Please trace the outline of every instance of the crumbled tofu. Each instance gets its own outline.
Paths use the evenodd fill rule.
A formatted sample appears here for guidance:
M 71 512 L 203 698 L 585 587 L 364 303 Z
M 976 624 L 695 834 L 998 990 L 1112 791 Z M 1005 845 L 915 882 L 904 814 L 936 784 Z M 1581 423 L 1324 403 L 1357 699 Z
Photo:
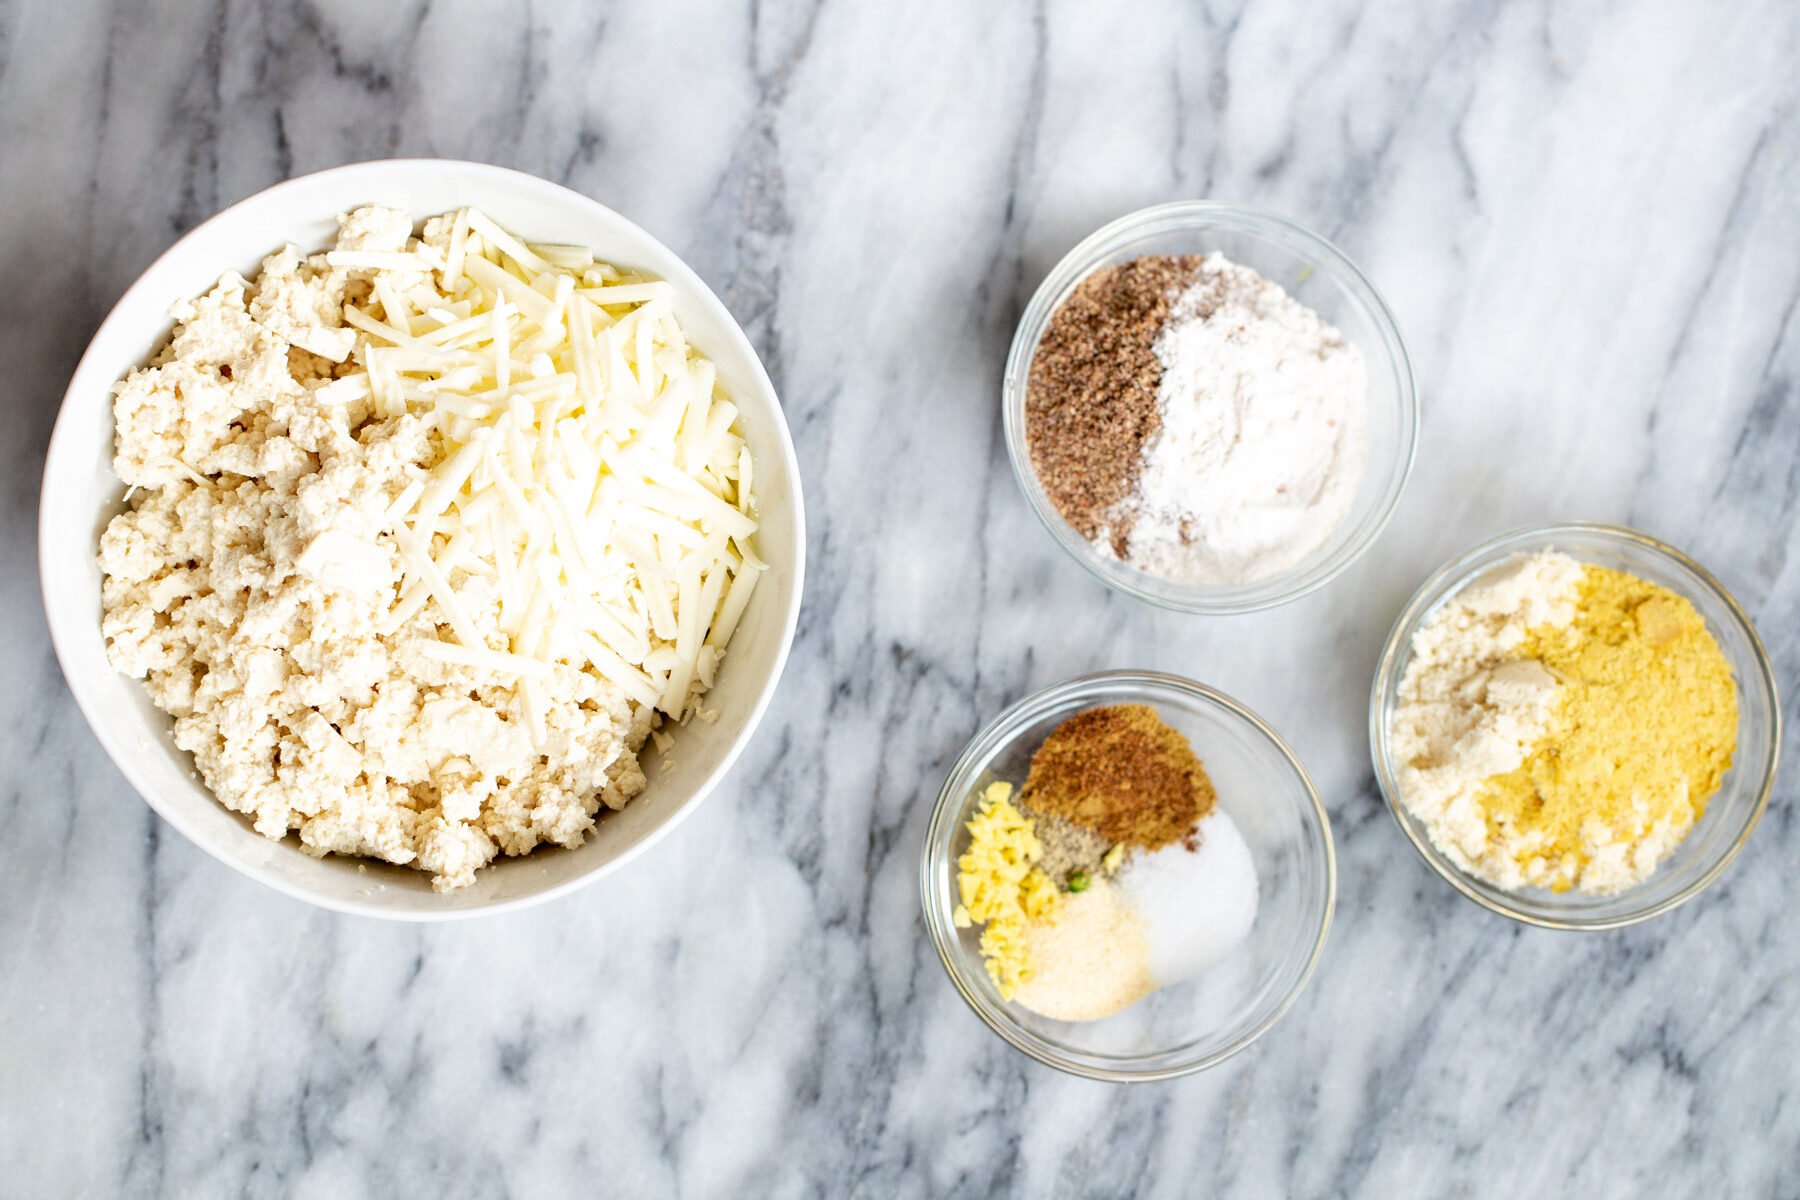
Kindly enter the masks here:
M 339 216 L 340 229 L 336 249 L 344 251 L 398 252 L 405 250 L 412 235 L 413 221 L 406 211 L 376 206 L 366 206 Z
M 254 285 L 231 274 L 200 299 L 178 306 L 171 345 L 116 387 L 116 471 L 131 489 L 127 510 L 110 522 L 101 539 L 103 630 L 117 669 L 145 680 L 153 701 L 174 717 L 174 735 L 219 799 L 273 839 L 293 833 L 308 852 L 370 856 L 431 871 L 438 890 L 462 886 L 499 854 L 524 854 L 540 844 L 579 845 L 602 808 L 618 809 L 646 786 L 638 758 L 654 714 L 594 669 L 559 660 L 529 687 L 516 677 L 433 658 L 419 649 L 448 631 L 448 616 L 435 601 L 420 605 L 389 632 L 404 570 L 388 510 L 408 487 L 424 481 L 443 453 L 440 433 L 418 414 L 379 414 L 356 359 L 357 335 L 341 319 L 345 298 L 369 283 L 290 247 L 268 257 Z M 489 576 L 452 566 L 448 580 L 459 606 L 491 649 L 505 649 L 501 590 Z M 405 214 L 365 208 L 344 217 L 339 249 L 403 252 L 412 232 Z
M 248 311 L 253 320 L 273 335 L 333 363 L 342 363 L 349 355 L 355 343 L 355 331 L 343 325 L 341 315 L 348 281 L 346 272 L 329 267 L 320 255 L 303 261 L 297 248 L 291 245 L 264 260 L 255 295 L 249 300 Z

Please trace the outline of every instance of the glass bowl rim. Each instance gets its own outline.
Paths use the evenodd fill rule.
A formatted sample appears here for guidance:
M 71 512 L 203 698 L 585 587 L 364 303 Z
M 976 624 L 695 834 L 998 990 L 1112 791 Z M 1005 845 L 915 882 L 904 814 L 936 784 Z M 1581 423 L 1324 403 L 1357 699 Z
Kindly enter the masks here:
M 1335 916 L 1337 880 L 1335 845 L 1329 815 L 1311 776 L 1288 743 L 1257 714 L 1219 690 L 1184 677 L 1160 671 L 1126 669 L 1085 674 L 1037 690 L 1012 703 L 980 728 L 951 766 L 935 800 L 919 858 L 920 899 L 933 946 L 956 991 L 989 1028 L 1009 1044 L 1041 1064 L 1076 1076 L 1105 1082 L 1138 1083 L 1179 1078 L 1215 1066 L 1253 1044 L 1289 1011 L 1311 980 L 1323 953 Z M 1302 966 L 1291 987 L 1260 1022 L 1226 1046 L 1194 1060 L 1163 1067 L 1105 1066 L 1105 1056 L 1070 1053 L 1018 1025 L 981 995 L 964 976 L 965 954 L 951 947 L 957 933 L 937 901 L 934 878 L 938 869 L 951 867 L 950 850 L 959 813 L 980 765 L 1016 736 L 1027 721 L 1067 701 L 1120 685 L 1165 696 L 1171 693 L 1226 712 L 1246 722 L 1273 747 L 1288 770 L 1298 779 L 1311 806 L 1303 812 L 1302 823 L 1315 833 L 1323 852 L 1325 886 L 1322 915 Z M 1160 1057 L 1153 1054 L 1127 1057 L 1118 1061 Z
M 1400 326 L 1382 295 L 1348 256 L 1326 237 L 1284 216 L 1254 206 L 1219 200 L 1178 200 L 1136 210 L 1108 222 L 1069 250 L 1041 281 L 1015 327 L 1002 378 L 1003 433 L 1014 475 L 1034 514 L 1065 552 L 1106 586 L 1161 608 L 1194 614 L 1237 615 L 1284 605 L 1327 585 L 1360 559 L 1385 531 L 1405 491 L 1417 457 L 1420 409 L 1416 377 Z M 1342 546 L 1314 578 L 1304 569 L 1320 562 L 1313 555 L 1271 579 L 1231 588 L 1197 587 L 1147 577 L 1139 584 L 1106 572 L 1091 547 L 1056 511 L 1030 465 L 1024 425 L 1024 407 L 1030 360 L 1054 310 L 1070 289 L 1119 245 L 1147 235 L 1209 226 L 1229 227 L 1246 232 L 1292 236 L 1305 246 L 1309 261 L 1339 281 L 1359 301 L 1377 331 L 1380 348 L 1399 385 L 1399 447 L 1385 489 L 1363 534 Z
M 1783 722 L 1777 681 L 1769 655 L 1751 620 L 1732 593 L 1707 569 L 1673 545 L 1625 525 L 1594 521 L 1573 521 L 1521 526 L 1495 535 L 1452 557 L 1428 577 L 1413 594 L 1387 636 L 1370 690 L 1368 732 L 1373 770 L 1386 807 L 1411 845 L 1432 870 L 1463 896 L 1490 911 L 1530 926 L 1561 931 L 1598 932 L 1640 924 L 1689 902 L 1716 881 L 1742 851 L 1770 802 L 1779 766 Z M 1483 560 L 1534 541 L 1553 542 L 1558 535 L 1594 537 L 1662 557 L 1689 572 L 1719 602 L 1749 644 L 1758 687 L 1771 713 L 1769 743 L 1763 756 L 1762 777 L 1751 810 L 1729 848 L 1683 888 L 1660 901 L 1618 915 L 1593 918 L 1547 916 L 1523 910 L 1477 890 L 1466 873 L 1442 855 L 1402 806 L 1387 738 L 1386 700 L 1398 688 L 1402 664 L 1410 655 L 1411 636 L 1427 614 L 1454 594 L 1448 589 Z M 1742 680 L 1739 687 L 1750 689 L 1752 681 Z

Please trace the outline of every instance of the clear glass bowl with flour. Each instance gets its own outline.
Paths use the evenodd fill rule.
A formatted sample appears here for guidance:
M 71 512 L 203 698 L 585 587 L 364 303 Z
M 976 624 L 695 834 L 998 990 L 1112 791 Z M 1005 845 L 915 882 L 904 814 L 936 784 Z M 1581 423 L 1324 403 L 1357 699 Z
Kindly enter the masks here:
M 1089 1078 L 1126 1082 L 1174 1078 L 1212 1066 L 1249 1045 L 1288 1010 L 1308 981 L 1327 937 L 1335 898 L 1335 862 L 1329 823 L 1316 790 L 1294 754 L 1273 730 L 1237 702 L 1198 683 L 1159 673 L 1118 671 L 1077 678 L 1024 698 L 996 718 L 973 739 L 952 769 L 938 797 L 921 855 L 920 886 L 927 927 L 954 986 L 980 1017 L 1007 1042 L 1042 1063 Z M 957 861 L 970 844 L 967 824 L 990 782 L 1024 780 L 1033 754 L 1053 730 L 1073 715 L 1102 705 L 1147 704 L 1190 743 L 1216 788 L 1218 806 L 1236 825 L 1254 863 L 1258 890 L 1254 922 L 1241 943 L 1194 978 L 1162 987 L 1122 1011 L 1098 1020 L 1065 1021 L 1048 1018 L 1004 997 L 983 965 L 979 929 L 957 927 Z
M 1386 525 L 1410 472 L 1416 442 L 1417 396 L 1409 359 L 1393 316 L 1367 279 L 1327 240 L 1285 219 L 1244 206 L 1206 201 L 1166 204 L 1130 214 L 1097 231 L 1068 254 L 1041 284 L 1018 325 L 1006 367 L 1002 408 L 1010 457 L 1027 500 L 1061 546 L 1105 583 L 1137 597 L 1181 611 L 1239 614 L 1281 604 L 1322 586 L 1357 558 Z M 1242 276 L 1228 268 L 1246 268 L 1286 293 L 1261 328 L 1219 329 L 1219 322 L 1192 320 L 1195 296 L 1172 305 L 1168 329 L 1155 349 L 1163 365 L 1157 391 L 1165 413 L 1177 389 L 1186 395 L 1189 420 L 1164 420 L 1136 458 L 1129 519 L 1100 515 L 1080 528 L 1070 514 L 1068 479 L 1035 464 L 1027 407 L 1033 364 L 1058 311 L 1095 274 L 1139 260 L 1178 256 L 1194 270 L 1196 284 L 1242 301 Z M 1291 382 L 1296 372 L 1317 377 L 1318 386 L 1361 389 L 1347 412 L 1318 410 Z M 1322 365 L 1305 340 L 1319 350 L 1321 333 L 1333 347 L 1354 349 Z M 1220 363 L 1241 348 L 1248 387 L 1233 387 L 1237 366 Z M 1304 457 L 1326 465 L 1283 476 L 1282 465 Z M 1320 493 L 1316 503 L 1292 505 L 1270 493 Z M 1322 426 L 1348 417 L 1341 435 Z M 1200 280 L 1199 256 L 1213 256 L 1205 272 Z M 1217 555 L 1190 553 L 1216 543 Z M 1128 538 L 1121 521 L 1135 522 Z
M 1477 546 L 1444 566 L 1420 588 L 1390 633 L 1371 692 L 1369 735 L 1376 775 L 1393 817 L 1424 860 L 1460 893 L 1488 909 L 1528 924 L 1568 930 L 1603 930 L 1636 923 L 1672 909 L 1699 894 L 1722 874 L 1745 844 L 1769 800 L 1778 760 L 1781 714 L 1771 663 L 1748 617 L 1720 582 L 1688 556 L 1656 539 L 1622 526 L 1571 522 L 1514 531 Z M 1554 550 L 1585 564 L 1622 571 L 1690 600 L 1723 654 L 1737 685 L 1737 735 L 1732 764 L 1699 820 L 1644 880 L 1608 894 L 1530 887 L 1508 890 L 1456 864 L 1435 842 L 1425 822 L 1402 801 L 1401 764 L 1394 743 L 1394 720 L 1418 631 L 1459 594 L 1526 556 Z

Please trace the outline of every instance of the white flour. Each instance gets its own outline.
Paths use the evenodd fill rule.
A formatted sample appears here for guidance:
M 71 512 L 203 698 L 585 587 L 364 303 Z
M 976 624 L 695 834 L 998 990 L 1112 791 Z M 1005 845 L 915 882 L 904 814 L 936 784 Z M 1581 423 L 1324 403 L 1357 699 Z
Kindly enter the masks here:
M 1157 394 L 1163 428 L 1145 446 L 1143 471 L 1120 516 L 1132 519 L 1126 559 L 1146 572 L 1182 582 L 1215 586 L 1244 585 L 1280 574 L 1322 546 L 1345 519 L 1364 473 L 1366 454 L 1366 372 L 1362 353 L 1338 331 L 1265 278 L 1214 253 L 1204 259 L 1200 277 L 1181 295 L 1154 348 L 1164 370 Z

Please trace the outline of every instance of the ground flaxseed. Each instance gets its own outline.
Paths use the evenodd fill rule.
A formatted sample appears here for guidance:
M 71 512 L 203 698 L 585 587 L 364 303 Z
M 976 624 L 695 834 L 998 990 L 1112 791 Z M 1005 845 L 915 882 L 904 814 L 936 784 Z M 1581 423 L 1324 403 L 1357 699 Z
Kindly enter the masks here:
M 1157 398 L 1162 369 L 1153 348 L 1178 294 L 1200 273 L 1201 257 L 1150 255 L 1098 270 L 1085 277 L 1052 315 L 1033 355 L 1026 388 L 1025 431 L 1033 471 L 1057 511 L 1087 539 L 1107 537 L 1117 555 L 1125 555 L 1130 520 L 1114 511 L 1130 493 L 1143 467 L 1143 447 L 1161 426 Z

